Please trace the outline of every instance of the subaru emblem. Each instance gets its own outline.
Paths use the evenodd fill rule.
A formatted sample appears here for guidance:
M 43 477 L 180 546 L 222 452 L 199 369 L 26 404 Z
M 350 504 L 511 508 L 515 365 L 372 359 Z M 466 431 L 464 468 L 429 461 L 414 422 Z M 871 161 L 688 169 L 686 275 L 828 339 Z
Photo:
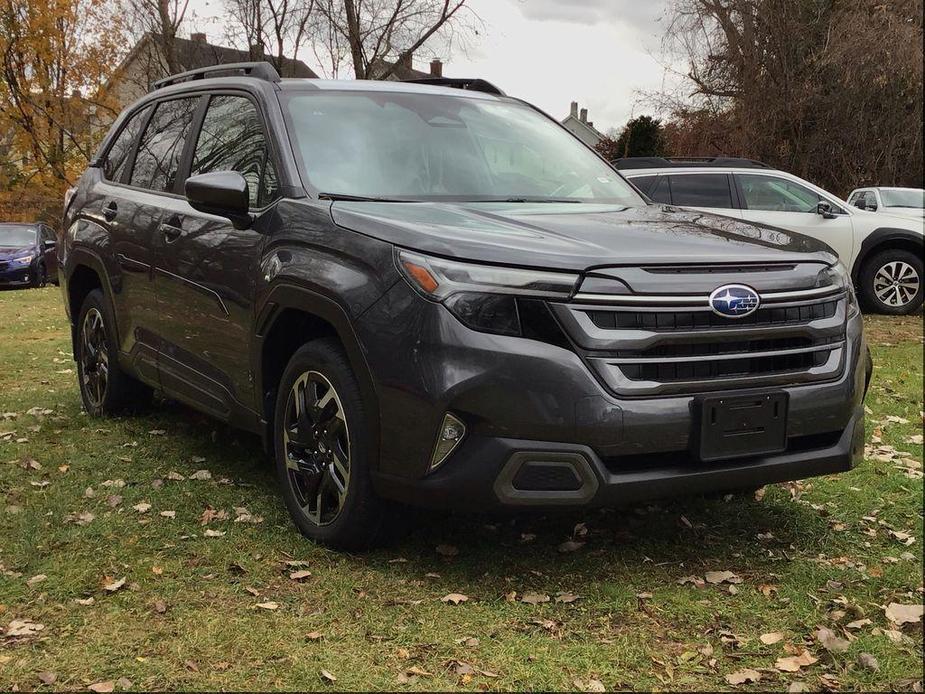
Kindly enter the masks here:
M 758 309 L 760 302 L 760 297 L 754 289 L 744 285 L 729 284 L 721 286 L 712 292 L 709 298 L 709 304 L 712 311 L 718 315 L 728 318 L 740 318 L 750 315 Z

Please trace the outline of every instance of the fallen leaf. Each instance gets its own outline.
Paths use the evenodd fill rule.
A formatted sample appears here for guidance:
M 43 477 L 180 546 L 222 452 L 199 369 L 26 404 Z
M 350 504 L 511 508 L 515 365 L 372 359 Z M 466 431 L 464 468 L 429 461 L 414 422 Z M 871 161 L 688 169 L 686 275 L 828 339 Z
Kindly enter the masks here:
M 98 694 L 104 694 L 109 693 L 114 691 L 115 685 L 114 681 L 102 681 L 89 685 L 88 688 L 89 690 Z
M 163 614 L 166 613 L 168 608 L 166 602 L 162 600 L 156 600 L 153 604 L 153 610 L 159 614 Z
M 564 592 L 558 592 L 554 599 L 555 603 L 562 603 L 569 604 L 573 603 L 581 598 L 581 596 L 572 593 Z
M 277 610 L 280 606 L 279 604 L 273 601 L 267 601 L 269 602 L 258 603 L 253 607 L 268 610 Z
M 726 682 L 731 685 L 741 685 L 741 684 L 758 682 L 761 678 L 761 673 L 751 668 L 747 668 L 727 675 L 725 677 Z
M 289 574 L 289 578 L 294 581 L 301 581 L 312 576 L 311 572 L 307 570 L 299 570 Z
M 337 677 L 325 669 L 321 669 L 320 674 L 321 678 L 326 681 L 332 683 L 337 681 Z
M 120 590 L 124 586 L 126 582 L 126 578 L 124 577 L 118 580 L 113 581 L 108 576 L 104 580 L 103 590 L 111 593 Z
M 176 472 L 172 471 L 168 473 L 166 479 L 173 481 L 184 481 L 186 478 L 182 475 Z
M 95 598 L 90 597 L 85 599 L 75 599 L 76 603 L 82 606 L 92 606 L 95 602 Z
M 13 619 L 5 629 L 5 637 L 26 637 L 33 636 L 46 628 L 43 624 L 33 622 L 27 619 Z
M 595 678 L 584 680 L 576 678 L 572 682 L 573 686 L 578 690 L 583 692 L 598 693 L 606 692 L 606 689 L 604 685 L 599 679 Z
M 846 651 L 850 645 L 847 640 L 837 636 L 836 634 L 826 627 L 820 627 L 815 633 L 815 637 L 824 648 L 828 651 L 838 653 Z
M 191 660 L 184 661 L 184 666 L 191 671 L 195 672 L 199 672 L 199 666 L 195 661 Z
M 126 690 L 130 689 L 133 685 L 132 681 L 125 677 L 121 677 L 116 681 L 116 685 L 122 690 Z
M 865 619 L 861 619 L 847 623 L 845 626 L 846 629 L 853 630 L 859 629 L 867 625 L 872 624 L 872 621 L 869 619 L 863 618 Z
M 781 641 L 785 636 L 780 632 L 770 632 L 772 633 L 767 633 L 760 636 L 759 639 L 763 644 L 768 645 L 772 645 L 777 643 Z
M 550 597 L 546 594 L 542 593 L 530 592 L 523 595 L 520 599 L 521 602 L 532 605 L 536 605 L 550 602 Z
M 799 655 L 779 658 L 775 663 L 775 667 L 779 670 L 785 672 L 797 672 L 803 667 L 811 665 L 818 660 L 804 649 Z
M 469 597 L 463 594 L 457 593 L 450 593 L 441 598 L 441 601 L 445 603 L 450 603 L 454 605 L 458 605 L 468 601 Z
M 908 623 L 917 623 L 921 621 L 923 616 L 923 604 L 901 604 L 893 602 L 889 604 L 885 609 L 886 616 L 890 621 L 899 626 Z
M 203 533 L 204 537 L 211 538 L 216 538 L 225 536 L 226 532 L 212 529 L 207 529 Z
M 151 509 L 151 504 L 146 502 L 141 502 L 131 507 L 139 513 L 145 513 Z
M 148 432 L 150 435 L 159 436 L 165 435 L 167 433 L 166 430 L 160 429 L 153 429 Z
M 585 542 L 573 540 L 568 540 L 558 545 L 557 550 L 561 553 L 571 553 L 576 551 L 582 548 L 585 544 Z
M 50 685 L 54 683 L 57 679 L 57 675 L 53 672 L 47 671 L 44 671 L 37 673 L 37 677 L 43 684 Z
M 47 579 L 47 575 L 43 574 L 39 574 L 34 576 L 33 576 L 26 581 L 26 584 L 31 587 L 45 581 Z
M 306 638 L 310 641 L 315 641 L 323 639 L 323 634 L 317 631 L 313 631 L 306 634 Z
M 684 585 L 688 583 L 693 585 L 698 588 L 701 588 L 705 586 L 705 582 L 704 579 L 697 576 L 689 576 L 678 579 L 677 583 L 680 585 Z
M 857 660 L 858 662 L 863 668 L 874 671 L 878 671 L 880 667 L 876 658 L 870 654 L 865 652 L 859 654 Z
M 734 573 L 730 571 L 707 571 L 705 575 L 706 582 L 713 584 L 720 584 L 724 583 L 733 584 L 737 584 L 742 583 L 742 579 Z
M 212 479 L 212 476 L 209 470 L 204 469 L 200 469 L 195 472 L 188 477 L 189 480 L 204 481 Z
M 176 516 L 176 512 L 171 510 L 164 510 L 166 511 L 161 511 L 159 515 L 166 518 L 170 519 L 174 519 Z

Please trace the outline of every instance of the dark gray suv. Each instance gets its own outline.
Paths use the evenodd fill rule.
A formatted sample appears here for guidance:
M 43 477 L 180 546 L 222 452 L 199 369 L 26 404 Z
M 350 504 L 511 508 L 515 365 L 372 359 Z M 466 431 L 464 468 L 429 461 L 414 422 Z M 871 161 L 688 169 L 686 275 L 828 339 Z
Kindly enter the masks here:
M 267 64 L 241 64 L 187 73 L 164 81 L 121 115 L 68 201 L 60 257 L 83 404 L 95 416 L 131 407 L 155 390 L 263 437 L 276 462 L 283 498 L 302 533 L 340 548 L 368 545 L 383 527 L 386 499 L 441 508 L 477 509 L 615 505 L 680 494 L 734 490 L 850 469 L 863 447 L 863 405 L 870 365 L 852 284 L 828 246 L 796 234 L 651 202 L 550 117 L 481 80 L 430 80 L 431 84 L 281 79 Z

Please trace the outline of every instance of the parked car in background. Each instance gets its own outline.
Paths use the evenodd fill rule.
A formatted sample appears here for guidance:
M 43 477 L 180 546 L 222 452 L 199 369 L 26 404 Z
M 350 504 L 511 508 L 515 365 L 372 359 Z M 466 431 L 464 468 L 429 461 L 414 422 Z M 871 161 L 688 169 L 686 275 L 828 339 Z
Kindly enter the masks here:
M 58 283 L 58 264 L 55 250 L 56 242 L 55 232 L 49 226 L 42 223 L 0 223 L 0 287 L 24 286 L 43 287 L 49 282 Z
M 658 157 L 616 159 L 614 164 L 621 173 L 654 201 L 715 213 L 800 233 L 819 239 L 835 250 L 850 272 L 863 304 L 868 310 L 888 314 L 907 314 L 917 311 L 923 303 L 923 220 L 872 212 L 851 206 L 834 195 L 798 177 L 752 160 L 731 158 L 699 158 L 669 159 Z
M 482 80 L 432 78 L 426 83 L 284 79 L 267 63 L 201 69 L 164 80 L 119 117 L 68 201 L 61 247 L 63 285 L 82 401 L 90 416 L 116 413 L 155 388 L 231 424 L 262 434 L 275 460 L 282 495 L 296 525 L 309 537 L 343 548 L 374 543 L 390 510 L 380 499 L 466 510 L 618 505 L 675 495 L 734 490 L 848 470 L 864 451 L 864 397 L 872 369 L 850 276 L 830 248 L 815 238 L 651 203 L 560 123 Z
M 848 203 L 860 209 L 885 214 L 921 219 L 925 218 L 925 190 L 918 188 L 884 187 L 870 187 L 855 189 L 848 197 Z

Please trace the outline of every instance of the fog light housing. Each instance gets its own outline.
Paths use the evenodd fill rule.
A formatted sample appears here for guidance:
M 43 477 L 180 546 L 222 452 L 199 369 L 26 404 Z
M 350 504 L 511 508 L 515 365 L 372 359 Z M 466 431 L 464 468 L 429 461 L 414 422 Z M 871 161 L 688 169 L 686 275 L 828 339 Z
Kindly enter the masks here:
M 457 417 L 450 413 L 446 413 L 441 424 L 436 444 L 432 456 L 430 466 L 430 472 L 434 470 L 444 463 L 456 448 L 465 436 L 466 430 L 465 424 Z

